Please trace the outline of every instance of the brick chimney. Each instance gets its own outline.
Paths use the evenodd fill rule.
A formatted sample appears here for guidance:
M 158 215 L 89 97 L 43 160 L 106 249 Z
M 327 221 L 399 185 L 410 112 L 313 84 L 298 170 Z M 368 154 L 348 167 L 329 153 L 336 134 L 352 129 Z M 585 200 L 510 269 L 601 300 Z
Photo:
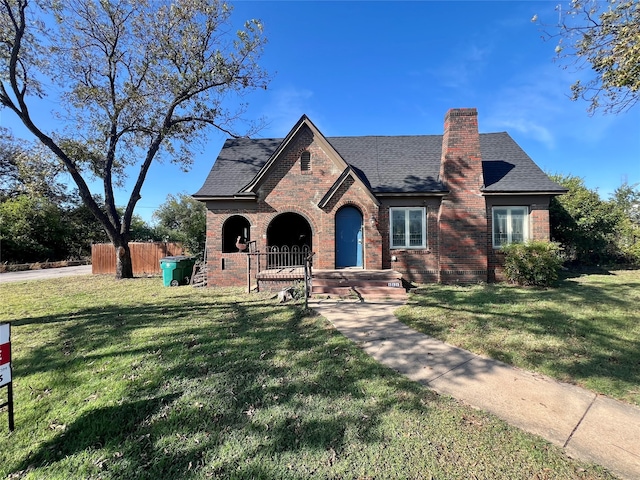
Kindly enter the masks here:
M 440 177 L 450 192 L 442 201 L 439 214 L 439 249 L 440 281 L 446 283 L 487 281 L 488 265 L 487 260 L 488 230 L 485 198 L 481 195 L 481 189 L 484 185 L 477 116 L 477 110 L 474 108 L 450 109 L 445 117 L 440 173 Z

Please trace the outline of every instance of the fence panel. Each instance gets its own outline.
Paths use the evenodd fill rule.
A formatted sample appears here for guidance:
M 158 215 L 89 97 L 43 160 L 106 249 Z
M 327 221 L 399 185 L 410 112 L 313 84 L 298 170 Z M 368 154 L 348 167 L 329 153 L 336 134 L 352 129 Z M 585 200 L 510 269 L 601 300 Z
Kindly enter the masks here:
M 170 242 L 131 242 L 129 245 L 131 251 L 133 271 L 134 275 L 161 274 L 160 263 L 161 258 L 169 256 L 182 255 L 184 250 L 181 244 Z M 115 254 L 115 249 L 113 244 L 92 244 L 92 274 L 115 274 L 116 267 Z

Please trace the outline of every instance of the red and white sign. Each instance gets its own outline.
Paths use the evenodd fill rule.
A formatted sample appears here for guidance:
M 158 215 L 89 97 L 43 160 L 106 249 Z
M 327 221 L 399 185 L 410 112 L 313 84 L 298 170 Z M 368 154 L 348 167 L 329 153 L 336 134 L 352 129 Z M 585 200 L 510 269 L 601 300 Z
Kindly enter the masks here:
M 0 387 L 1 387 L 11 382 L 11 363 L 10 324 L 0 324 Z

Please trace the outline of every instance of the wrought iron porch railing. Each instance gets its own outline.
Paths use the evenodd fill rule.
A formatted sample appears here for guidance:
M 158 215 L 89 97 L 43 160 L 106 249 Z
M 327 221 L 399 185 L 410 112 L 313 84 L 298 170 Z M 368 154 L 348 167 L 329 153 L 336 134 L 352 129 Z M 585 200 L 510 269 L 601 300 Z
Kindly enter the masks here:
M 305 245 L 303 246 L 294 246 L 290 247 L 286 246 L 270 246 L 266 252 L 255 251 L 247 253 L 247 283 L 248 291 L 251 291 L 251 284 L 252 276 L 255 276 L 256 288 L 259 290 L 260 281 L 287 279 L 297 279 L 305 281 L 307 296 L 310 292 L 311 275 L 313 253 L 309 247 Z
M 296 245 L 290 247 L 286 245 L 281 246 L 271 246 L 267 249 L 264 267 L 266 269 L 276 269 L 288 267 L 303 267 L 306 259 L 311 252 L 309 246 L 305 245 L 301 247 Z M 261 271 L 260 264 L 258 270 Z

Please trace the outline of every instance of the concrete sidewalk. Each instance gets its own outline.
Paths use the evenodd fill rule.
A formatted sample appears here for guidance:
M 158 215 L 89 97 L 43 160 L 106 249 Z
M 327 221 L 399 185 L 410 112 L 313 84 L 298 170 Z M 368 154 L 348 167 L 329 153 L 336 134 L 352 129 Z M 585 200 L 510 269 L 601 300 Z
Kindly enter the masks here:
M 531 373 L 441 342 L 418 332 L 401 323 L 393 313 L 403 302 L 362 302 L 330 299 L 310 301 L 309 306 L 326 318 L 343 334 L 359 344 L 362 349 L 377 360 L 411 379 L 477 408 L 487 411 L 524 430 L 536 434 L 561 447 L 572 457 L 602 465 L 618 476 L 629 479 L 640 479 L 640 408 L 619 402 L 572 385 L 561 383 L 539 374 Z

